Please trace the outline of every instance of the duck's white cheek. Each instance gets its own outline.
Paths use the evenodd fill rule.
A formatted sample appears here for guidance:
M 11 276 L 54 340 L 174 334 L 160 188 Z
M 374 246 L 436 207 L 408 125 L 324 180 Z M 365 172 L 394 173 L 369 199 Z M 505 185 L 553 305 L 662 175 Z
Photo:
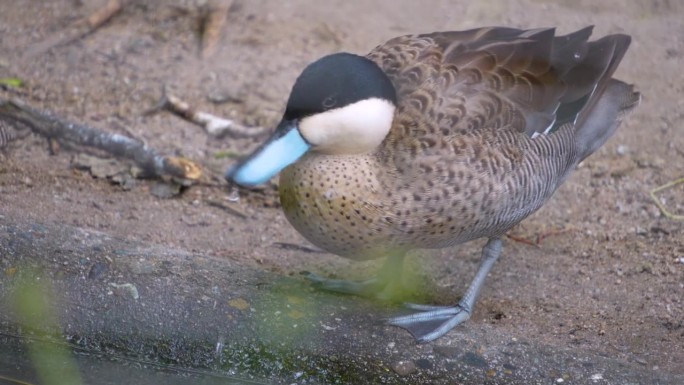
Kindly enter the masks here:
M 300 132 L 305 139 L 314 146 L 315 151 L 332 154 L 353 154 L 370 152 L 381 143 L 388 133 L 391 127 L 395 108 L 389 101 L 374 98 L 357 102 L 346 106 L 321 113 L 302 119 L 299 124 Z

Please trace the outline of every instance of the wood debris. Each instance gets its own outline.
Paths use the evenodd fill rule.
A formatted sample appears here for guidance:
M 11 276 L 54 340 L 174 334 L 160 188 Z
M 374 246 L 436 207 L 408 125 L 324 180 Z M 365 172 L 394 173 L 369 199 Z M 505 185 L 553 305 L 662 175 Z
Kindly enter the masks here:
M 25 55 L 28 58 L 38 56 L 56 47 L 66 45 L 91 33 L 97 29 L 114 16 L 121 11 L 130 0 L 108 0 L 104 7 L 98 9 L 86 17 L 80 18 L 68 26 L 60 33 L 55 34 L 36 44 L 26 50 Z
M 555 229 L 543 231 L 534 235 L 525 234 L 521 234 L 516 231 L 511 231 L 505 234 L 505 236 L 513 241 L 536 247 L 540 247 L 543 241 L 547 238 L 552 236 L 559 235 L 572 231 L 577 229 L 573 227 L 565 227 L 567 228 Z
M 214 200 L 206 200 L 205 203 L 206 203 L 210 206 L 218 208 L 223 210 L 230 214 L 242 219 L 247 219 L 248 215 L 240 210 L 234 207 L 224 204 L 221 202 Z
M 5 100 L 0 98 L 0 119 L 15 124 L 21 124 L 29 127 L 31 131 L 52 141 L 69 146 L 79 146 L 91 149 L 96 149 L 118 158 L 132 161 L 143 171 L 143 176 L 152 177 L 168 176 L 183 181 L 196 181 L 203 175 L 199 166 L 190 160 L 180 157 L 163 156 L 140 141 L 123 135 L 103 131 L 84 125 L 64 121 L 50 113 L 38 111 L 30 107 L 23 102 L 15 99 Z
M 216 0 L 209 3 L 208 13 L 205 20 L 202 36 L 201 58 L 205 59 L 211 57 L 216 51 L 230 9 L 233 3 L 233 0 Z
M 656 195 L 657 193 L 671 188 L 679 184 L 684 183 L 684 178 L 679 178 L 679 179 L 672 181 L 661 186 L 655 188 L 650 191 L 650 196 L 653 201 L 664 216 L 669 219 L 674 220 L 680 221 L 684 221 L 684 215 L 678 215 L 671 212 L 662 204 Z
M 211 136 L 218 137 L 228 134 L 238 137 L 256 137 L 268 134 L 269 130 L 262 127 L 248 127 L 240 124 L 230 119 L 222 118 L 206 112 L 199 111 L 188 103 L 176 96 L 165 92 L 162 100 L 160 103 L 160 108 L 164 108 L 200 126 L 204 127 L 205 131 Z

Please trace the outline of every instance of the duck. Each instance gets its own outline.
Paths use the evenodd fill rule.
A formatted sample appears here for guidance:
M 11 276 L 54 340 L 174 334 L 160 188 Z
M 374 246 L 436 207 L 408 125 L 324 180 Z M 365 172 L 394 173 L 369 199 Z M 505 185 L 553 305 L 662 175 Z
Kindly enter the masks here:
M 433 341 L 470 318 L 488 274 L 502 252 L 502 239 L 508 230 L 542 207 L 584 159 L 596 151 L 611 137 L 624 118 L 641 100 L 634 86 L 612 77 L 632 41 L 628 34 L 611 34 L 589 42 L 593 26 L 557 36 L 555 28 L 523 29 L 496 27 L 398 36 L 362 55 L 343 52 L 327 55 L 306 66 L 294 83 L 282 117 L 270 138 L 226 171 L 227 181 L 250 189 L 280 174 L 279 193 L 283 213 L 294 228 L 314 245 L 345 258 L 364 260 L 387 257 L 377 276 L 364 281 L 330 279 L 306 272 L 306 277 L 322 290 L 359 295 L 377 294 L 400 283 L 404 257 L 408 251 L 449 247 L 486 237 L 477 272 L 459 302 L 451 306 L 405 304 L 411 313 L 385 319 L 386 323 L 409 331 L 418 343 Z

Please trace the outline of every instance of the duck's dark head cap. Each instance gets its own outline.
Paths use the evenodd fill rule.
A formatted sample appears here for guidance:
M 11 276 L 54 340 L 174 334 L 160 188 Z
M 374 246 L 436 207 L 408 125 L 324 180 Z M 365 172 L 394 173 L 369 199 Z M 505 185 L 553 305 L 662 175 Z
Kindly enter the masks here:
M 391 82 L 379 66 L 372 61 L 364 57 L 348 53 L 336 53 L 322 58 L 306 67 L 293 86 L 288 102 L 284 118 L 290 120 L 294 120 L 333 109 L 343 107 L 365 99 L 377 98 L 389 101 L 396 106 L 396 92 Z

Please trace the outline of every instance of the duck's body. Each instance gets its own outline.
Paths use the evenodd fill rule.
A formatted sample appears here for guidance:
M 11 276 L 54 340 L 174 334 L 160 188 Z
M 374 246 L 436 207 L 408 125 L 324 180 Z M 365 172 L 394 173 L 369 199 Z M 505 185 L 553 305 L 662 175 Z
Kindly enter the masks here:
M 437 139 L 431 147 L 418 147 L 415 156 L 384 147 L 377 153 L 366 155 L 326 155 L 311 153 L 283 171 L 280 180 L 280 196 L 284 213 L 294 227 L 310 241 L 323 249 L 353 259 L 379 258 L 386 255 L 385 250 L 446 247 L 478 238 L 499 236 L 540 207 L 548 199 L 576 162 L 573 149 L 563 144 L 572 142 L 570 127 L 550 137 L 531 139 L 506 132 L 492 133 L 490 142 L 475 134 Z M 552 154 L 550 148 L 559 148 Z
M 640 96 L 630 86 L 611 78 L 631 41 L 627 35 L 613 35 L 588 43 L 591 27 L 557 38 L 553 29 L 521 30 L 502 28 L 485 28 L 476 30 L 398 37 L 374 49 L 365 59 L 346 54 L 331 55 L 308 67 L 294 86 L 281 127 L 296 125 L 298 136 L 279 127 L 275 142 L 293 141 L 302 151 L 280 176 L 280 194 L 284 213 L 297 230 L 313 243 L 333 253 L 356 259 L 375 258 L 412 249 L 446 247 L 486 236 L 490 241 L 483 251 L 483 264 L 464 299 L 455 307 L 437 310 L 420 307 L 418 316 L 394 318 L 390 323 L 407 328 L 421 341 L 432 340 L 468 317 L 484 278 L 499 253 L 501 235 L 542 206 L 580 161 L 592 153 L 611 136 L 624 113 L 636 105 Z M 266 163 L 267 144 L 230 174 L 230 179 L 249 185 Z M 349 292 L 361 291 L 353 285 L 326 282 L 315 277 L 326 288 Z M 370 111 L 373 106 L 366 125 L 360 117 Z M 368 85 L 381 77 L 381 83 Z
M 552 194 L 578 162 L 588 154 L 579 153 L 574 135 L 577 130 L 574 124 L 562 125 L 549 135 L 536 135 L 553 126 L 556 110 L 568 88 L 562 75 L 551 73 L 554 56 L 579 63 L 585 58 L 575 58 L 573 52 L 585 45 L 589 30 L 580 31 L 574 45 L 558 47 L 559 43 L 571 40 L 564 37 L 554 39 L 552 29 L 530 31 L 496 28 L 471 31 L 400 37 L 377 48 L 368 55 L 388 75 L 397 91 L 398 104 L 391 130 L 384 141 L 372 153 L 347 155 L 309 153 L 281 173 L 280 194 L 285 214 L 296 229 L 316 245 L 337 254 L 357 259 L 385 256 L 383 249 L 441 248 L 478 238 L 499 236 L 540 207 Z M 578 93 L 588 96 L 601 76 L 598 72 Z M 615 66 L 602 68 L 605 83 L 621 58 L 613 54 Z M 492 51 L 506 54 L 508 61 L 497 60 Z M 620 57 L 629 41 L 625 39 L 620 47 Z M 614 52 L 616 43 L 611 41 L 608 45 Z M 572 63 L 562 63 L 571 69 Z

